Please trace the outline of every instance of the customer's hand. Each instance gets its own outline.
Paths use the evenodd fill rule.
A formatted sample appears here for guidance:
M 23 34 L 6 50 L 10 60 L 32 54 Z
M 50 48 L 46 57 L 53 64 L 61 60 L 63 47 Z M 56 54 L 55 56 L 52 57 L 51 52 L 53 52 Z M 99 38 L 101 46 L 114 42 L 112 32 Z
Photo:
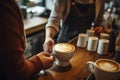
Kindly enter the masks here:
M 36 55 L 40 58 L 40 59 L 43 65 L 43 69 L 46 69 L 51 67 L 54 61 L 55 60 L 53 56 L 48 53 L 50 52 L 42 52 Z
M 47 37 L 45 40 L 44 44 L 43 45 L 44 51 L 46 52 L 50 52 L 51 53 L 52 52 L 52 48 L 55 43 L 53 39 L 51 37 Z
M 95 29 L 95 33 L 99 33 L 98 34 L 102 32 L 103 32 L 103 27 L 102 26 L 99 26 L 95 27 L 94 31 Z

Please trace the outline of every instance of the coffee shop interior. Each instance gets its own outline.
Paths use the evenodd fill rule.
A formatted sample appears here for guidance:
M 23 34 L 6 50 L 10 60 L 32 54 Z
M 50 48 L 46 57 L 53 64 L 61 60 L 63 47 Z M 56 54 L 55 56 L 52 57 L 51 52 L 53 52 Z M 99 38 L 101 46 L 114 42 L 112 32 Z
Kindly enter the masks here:
M 120 63 L 120 0 L 106 0 L 104 7 L 104 13 L 102 16 L 103 23 L 102 23 L 104 26 L 104 32 L 103 32 L 97 36 L 99 36 L 99 39 L 98 37 L 86 38 L 86 33 L 87 35 L 87 37 L 93 35 L 92 33 L 93 32 L 88 30 L 88 32 L 81 34 L 79 34 L 74 38 L 68 41 L 67 43 L 70 44 L 74 45 L 75 49 L 74 54 L 75 55 L 71 54 L 70 62 L 69 66 L 65 67 L 61 67 L 54 65 L 49 69 L 45 70 L 47 71 L 40 72 L 40 74 L 38 74 L 39 78 L 39 80 L 98 80 L 100 79 L 95 79 L 95 76 L 93 72 L 86 68 L 93 66 L 90 68 L 94 68 L 95 66 L 90 65 L 86 67 L 86 63 L 88 65 L 87 61 L 94 61 L 100 58 L 110 59 L 115 60 Z M 53 2 L 57 0 L 17 0 L 17 2 L 22 12 L 22 14 L 24 18 L 24 28 L 26 35 L 27 42 L 25 52 L 25 57 L 28 58 L 42 51 L 43 51 L 43 44 L 45 40 L 45 27 L 51 12 L 53 3 Z M 120 68 L 119 70 L 119 72 L 116 77 L 120 76 Z M 104 38 L 108 40 L 99 40 Z M 55 64 L 61 63 L 59 61 L 58 59 L 58 63 L 56 62 Z M 91 28 L 93 25 L 94 24 L 91 24 Z M 109 66 L 108 67 L 109 69 L 110 64 L 108 63 Z M 67 49 L 65 46 L 63 47 L 66 49 Z M 100 78 L 102 79 L 100 80 L 106 80 L 104 79 Z M 62 47 L 63 51 L 65 50 Z M 67 63 L 63 63 L 63 65 L 65 64 Z M 119 69 L 120 67 L 120 65 L 119 63 Z M 116 80 L 120 80 L 120 78 Z M 64 56 L 63 60 L 65 58 Z M 88 46 L 85 45 L 87 44 Z M 92 49 L 91 47 L 92 44 Z M 107 74 L 106 72 L 105 75 Z M 86 44 L 85 42 L 86 40 Z
M 44 29 L 45 25 L 46 24 L 51 11 L 51 8 L 53 0 L 17 0 L 18 3 L 22 11 L 24 19 L 25 30 L 27 39 L 27 46 L 25 52 L 25 56 L 28 57 L 33 55 L 41 51 L 43 51 L 43 46 L 41 45 L 43 45 L 45 33 L 44 34 L 45 28 Z
M 18 3 L 22 11 L 24 19 L 24 25 L 25 25 L 24 27 L 26 32 L 27 42 L 27 47 L 25 52 L 25 56 L 28 57 L 37 53 L 43 50 L 43 46 L 39 46 L 42 45 L 43 45 L 45 33 L 45 25 L 47 22 L 52 8 L 52 4 L 54 0 L 17 0 Z M 118 0 L 106 0 L 106 2 L 104 8 L 105 8 L 103 18 L 104 18 L 103 21 L 103 25 L 105 26 L 106 32 L 110 33 L 111 29 L 110 26 L 112 18 L 110 17 L 106 21 L 106 17 L 110 15 L 110 13 L 112 17 L 116 14 L 115 11 L 115 7 L 113 7 L 113 2 L 118 3 L 117 7 L 119 7 L 119 5 L 120 1 Z M 119 26 L 120 24 L 120 19 L 118 16 L 117 23 Z

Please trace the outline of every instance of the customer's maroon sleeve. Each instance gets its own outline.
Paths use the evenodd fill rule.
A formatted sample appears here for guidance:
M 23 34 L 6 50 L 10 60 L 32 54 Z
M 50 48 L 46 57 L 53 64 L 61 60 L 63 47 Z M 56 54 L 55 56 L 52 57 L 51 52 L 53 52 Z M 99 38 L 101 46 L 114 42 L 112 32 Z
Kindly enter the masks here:
M 41 61 L 38 56 L 34 56 L 30 58 L 27 61 L 24 57 L 24 53 L 25 45 L 24 47 L 25 41 L 24 32 L 22 18 L 19 9 L 14 0 L 0 0 L 0 77 L 4 78 L 8 80 L 25 80 L 37 73 L 42 69 L 42 65 Z

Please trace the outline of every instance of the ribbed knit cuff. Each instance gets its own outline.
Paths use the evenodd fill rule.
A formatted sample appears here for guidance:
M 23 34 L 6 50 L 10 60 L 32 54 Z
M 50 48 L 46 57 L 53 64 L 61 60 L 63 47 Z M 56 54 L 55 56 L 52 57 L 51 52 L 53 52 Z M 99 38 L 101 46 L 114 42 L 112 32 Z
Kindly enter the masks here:
M 32 61 L 35 67 L 35 72 L 38 73 L 39 73 L 40 69 L 41 71 L 43 67 L 43 65 L 40 59 L 37 55 L 32 56 L 34 57 L 29 58 L 30 61 Z

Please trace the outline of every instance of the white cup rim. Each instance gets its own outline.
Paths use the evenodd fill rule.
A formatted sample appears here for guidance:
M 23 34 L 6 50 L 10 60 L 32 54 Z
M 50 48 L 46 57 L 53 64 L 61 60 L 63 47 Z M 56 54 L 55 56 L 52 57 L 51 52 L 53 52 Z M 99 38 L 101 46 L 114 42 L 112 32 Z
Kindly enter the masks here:
M 89 39 L 96 40 L 98 40 L 98 37 L 94 36 L 90 36 L 92 37 L 89 37 Z
M 91 32 L 95 32 L 95 30 L 91 29 L 87 29 L 87 33 L 88 31 Z
M 59 53 L 70 53 L 75 51 L 75 46 L 71 44 L 67 43 L 58 43 L 53 46 L 53 50 Z M 58 44 L 69 44 L 73 49 L 70 51 L 63 52 L 61 51 L 62 52 L 55 50 L 55 45 L 57 45 Z
M 83 36 L 87 37 L 88 35 L 84 33 L 80 33 L 79 36 Z
M 109 40 L 107 39 L 99 39 L 100 42 L 104 42 L 109 43 Z
M 96 67 L 103 71 L 111 73 L 118 72 L 120 72 L 120 64 L 117 62 L 113 60 L 109 59 L 99 59 L 95 61 L 95 63 Z M 102 60 L 110 61 L 114 63 L 115 63 L 119 66 L 119 70 L 115 71 L 109 71 L 101 69 L 97 64 L 97 62 L 101 61 Z
M 107 33 L 100 33 L 101 36 L 109 36 L 109 34 Z

